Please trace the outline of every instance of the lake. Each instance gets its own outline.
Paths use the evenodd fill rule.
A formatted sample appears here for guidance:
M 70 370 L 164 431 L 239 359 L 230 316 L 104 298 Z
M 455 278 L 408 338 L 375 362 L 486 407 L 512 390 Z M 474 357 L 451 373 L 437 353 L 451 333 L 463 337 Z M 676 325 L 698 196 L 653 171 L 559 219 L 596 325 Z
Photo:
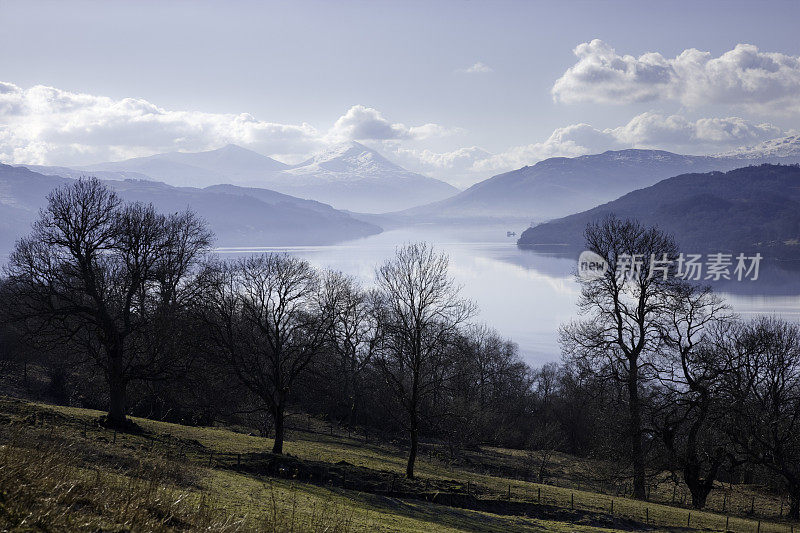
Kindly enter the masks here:
M 221 248 L 217 250 L 222 256 L 267 252 L 288 252 L 307 259 L 316 266 L 338 270 L 353 275 L 367 284 L 373 281 L 375 267 L 392 256 L 397 247 L 408 242 L 425 241 L 450 256 L 450 273 L 462 287 L 462 295 L 476 302 L 480 309 L 479 319 L 518 344 L 522 355 L 529 364 L 536 366 L 561 359 L 556 334 L 560 325 L 577 317 L 576 306 L 579 288 L 573 277 L 577 258 L 555 253 L 537 252 L 516 248 L 516 237 L 506 237 L 506 229 L 494 226 L 480 227 L 437 227 L 424 225 L 386 231 L 380 234 L 335 245 L 284 247 Z M 716 289 L 732 306 L 735 311 L 744 317 L 775 314 L 800 322 L 800 272 L 781 268 L 764 268 L 758 281 L 732 282 Z

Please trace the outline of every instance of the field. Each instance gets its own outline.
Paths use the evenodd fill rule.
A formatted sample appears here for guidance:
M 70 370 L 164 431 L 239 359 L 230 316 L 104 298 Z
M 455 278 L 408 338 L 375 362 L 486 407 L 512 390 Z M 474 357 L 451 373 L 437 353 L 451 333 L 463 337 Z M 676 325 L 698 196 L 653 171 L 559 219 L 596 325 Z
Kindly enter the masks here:
M 36 404 L 5 397 L 0 405 L 0 529 L 14 531 L 420 531 L 651 531 L 726 530 L 746 532 L 790 532 L 800 527 L 782 520 L 782 502 L 757 487 L 721 486 L 710 497 L 709 509 L 718 512 L 696 512 L 685 508 L 685 490 L 664 479 L 653 483 L 648 503 L 624 498 L 625 487 L 606 483 L 609 466 L 553 453 L 542 454 L 488 447 L 461 453 L 454 459 L 444 447 L 428 445 L 418 463 L 418 480 L 405 481 L 403 449 L 341 434 L 328 425 L 309 419 L 291 431 L 282 457 L 269 454 L 270 440 L 230 429 L 190 427 L 137 418 L 138 431 L 120 434 L 99 425 L 100 411 Z M 539 471 L 544 458 L 545 484 L 532 483 Z

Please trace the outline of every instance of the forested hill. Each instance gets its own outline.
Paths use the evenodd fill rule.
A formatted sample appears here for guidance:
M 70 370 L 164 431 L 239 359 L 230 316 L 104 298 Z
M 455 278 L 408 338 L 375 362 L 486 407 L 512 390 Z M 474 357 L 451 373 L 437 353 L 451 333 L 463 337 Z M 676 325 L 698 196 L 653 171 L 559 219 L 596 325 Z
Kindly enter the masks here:
M 555 220 L 527 229 L 518 241 L 520 247 L 557 244 L 579 247 L 583 245 L 583 235 L 586 224 L 612 213 L 623 218 L 635 218 L 646 224 L 657 226 L 673 234 L 683 251 L 700 253 L 720 251 L 743 252 L 758 250 L 772 257 L 799 257 L 800 251 L 800 165 L 772 165 L 766 164 L 741 168 L 730 171 L 686 174 L 666 179 L 652 186 L 631 192 L 615 200 L 586 211 Z
M 125 200 L 152 203 L 162 212 L 177 212 L 190 208 L 207 221 L 217 236 L 217 246 L 264 246 L 329 244 L 379 233 L 381 228 L 354 218 L 349 214 L 322 203 L 298 198 L 265 189 L 238 187 L 230 185 L 213 186 L 202 189 L 190 187 L 175 187 L 155 181 L 129 179 L 104 181 Z M 16 167 L 0 164 L 0 254 L 12 250 L 15 240 L 27 234 L 41 207 L 46 204 L 48 193 L 59 186 L 73 182 L 70 178 L 41 174 L 22 167 Z

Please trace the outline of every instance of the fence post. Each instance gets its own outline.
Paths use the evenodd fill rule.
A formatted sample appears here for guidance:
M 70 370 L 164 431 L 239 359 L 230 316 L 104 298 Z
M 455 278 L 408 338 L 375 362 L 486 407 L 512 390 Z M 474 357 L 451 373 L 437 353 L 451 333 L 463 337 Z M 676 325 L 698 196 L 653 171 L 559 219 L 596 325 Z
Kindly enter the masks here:
M 541 503 L 541 487 L 539 487 L 537 493 L 538 491 L 537 498 L 537 503 Z
M 691 513 L 691 512 L 688 513 L 687 522 L 687 528 L 690 527 Z
M 750 514 L 754 514 L 754 501 L 755 497 L 753 496 L 752 495 L 751 502 L 751 507 Z
M 672 499 L 672 503 L 674 504 L 676 495 L 677 484 L 674 484 L 673 487 Z
M 571 509 L 574 509 L 574 493 L 572 493 L 571 496 Z
M 729 531 L 729 516 L 726 516 L 725 532 Z
M 614 514 L 614 501 L 612 498 L 611 503 L 611 509 L 610 511 L 612 518 Z
M 468 481 L 467 484 L 467 495 L 470 495 L 470 481 Z
M 757 533 L 760 533 L 761 522 L 759 519 L 757 526 Z
M 724 514 L 726 510 L 727 496 L 727 492 L 723 490 L 723 500 L 722 511 Z
M 646 508 L 646 525 L 649 525 L 649 508 Z
M 508 486 L 508 490 L 507 499 L 510 500 L 511 498 L 511 486 L 509 482 Z
M 237 453 L 237 470 L 239 470 L 241 465 L 241 454 L 239 453 Z
M 782 517 L 783 508 L 784 502 L 784 497 L 782 494 L 781 499 L 779 515 L 779 518 Z

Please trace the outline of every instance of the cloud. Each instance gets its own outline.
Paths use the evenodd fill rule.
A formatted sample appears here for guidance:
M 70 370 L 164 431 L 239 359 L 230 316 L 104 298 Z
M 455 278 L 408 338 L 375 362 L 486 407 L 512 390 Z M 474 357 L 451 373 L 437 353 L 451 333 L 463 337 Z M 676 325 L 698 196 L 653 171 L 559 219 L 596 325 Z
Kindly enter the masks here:
M 77 165 L 106 160 L 115 160 L 167 151 L 198 151 L 216 148 L 229 143 L 239 144 L 269 155 L 279 154 L 283 159 L 298 159 L 341 139 L 379 139 L 416 140 L 451 134 L 455 131 L 436 124 L 407 127 L 401 124 L 390 124 L 377 110 L 361 106 L 354 106 L 338 119 L 331 130 L 321 131 L 309 124 L 282 124 L 260 120 L 249 114 L 225 114 L 168 110 L 140 98 L 113 99 L 106 97 L 66 91 L 41 85 L 23 89 L 11 83 L 0 82 L 0 161 L 19 163 Z
M 389 153 L 402 165 L 407 165 L 411 167 L 420 167 L 420 165 L 428 170 L 465 171 L 470 171 L 476 161 L 482 160 L 492 156 L 490 152 L 476 146 L 460 148 L 449 152 L 439 153 L 426 149 L 411 149 L 399 147 L 384 147 L 385 151 Z
M 164 109 L 144 99 L 132 98 L 117 99 L 67 91 L 41 85 L 23 89 L 11 83 L 0 82 L 0 161 L 13 163 L 54 164 L 78 166 L 99 161 L 116 160 L 174 150 L 193 151 L 212 149 L 230 143 L 239 144 L 290 162 L 299 162 L 312 153 L 344 140 L 358 140 L 374 146 L 404 167 L 461 185 L 467 185 L 497 173 L 533 164 L 548 157 L 564 156 L 569 157 L 615 149 L 634 148 L 656 148 L 685 153 L 715 153 L 794 133 L 765 122 L 753 122 L 736 116 L 692 119 L 679 115 L 645 112 L 616 127 L 600 128 L 582 122 L 555 129 L 548 137 L 538 142 L 515 146 L 493 153 L 476 146 L 461 147 L 448 151 L 434 151 L 430 149 L 432 139 L 455 135 L 463 131 L 433 123 L 411 126 L 388 120 L 379 110 L 361 105 L 352 106 L 328 129 L 318 129 L 308 123 L 282 124 L 260 120 L 249 114 L 222 114 Z
M 688 48 L 673 58 L 667 58 L 658 53 L 650 52 L 638 56 L 618 54 L 615 49 L 601 39 L 577 45 L 574 51 L 578 61 L 555 82 L 551 91 L 555 101 L 566 103 L 588 102 L 622 104 L 660 100 L 671 101 L 694 107 L 706 104 L 720 104 L 742 106 L 766 112 L 800 112 L 800 57 L 779 53 L 761 52 L 756 46 L 749 44 L 738 44 L 732 49 L 715 58 L 711 53 Z
M 1 83 L 0 88 L 0 160 L 27 163 L 53 164 L 79 164 L 101 160 L 118 159 L 173 150 L 201 150 L 215 148 L 228 143 L 242 144 L 269 153 L 308 151 L 319 145 L 319 132 L 309 124 L 289 125 L 261 121 L 248 114 L 220 114 L 186 111 L 169 111 L 142 99 L 128 98 L 116 100 L 106 97 L 65 91 L 40 85 L 25 90 L 11 83 Z
M 406 127 L 403 123 L 390 123 L 378 110 L 360 105 L 354 105 L 336 121 L 328 134 L 334 140 L 361 140 L 365 141 L 372 140 L 423 140 L 429 138 L 449 135 L 460 130 L 446 128 L 437 124 L 430 123 L 419 126 Z
M 794 133 L 768 123 L 754 123 L 738 117 L 689 119 L 679 115 L 665 115 L 653 112 L 638 114 L 625 124 L 612 128 L 600 129 L 585 123 L 575 124 L 555 129 L 544 141 L 509 148 L 494 154 L 477 147 L 463 148 L 449 152 L 437 153 L 428 150 L 396 149 L 391 155 L 409 168 L 438 177 L 450 177 L 450 181 L 463 186 L 498 173 L 515 169 L 552 157 L 572 157 L 606 151 L 634 148 L 661 149 L 684 153 L 701 154 L 714 153 Z
M 676 149 L 705 152 L 771 139 L 789 133 L 770 123 L 753 123 L 738 117 L 716 118 L 705 118 L 691 121 L 679 115 L 665 116 L 657 113 L 647 112 L 635 117 L 625 125 L 603 131 L 618 141 L 632 147 L 642 147 L 647 148 L 667 146 L 674 150 Z
M 478 61 L 469 67 L 457 70 L 457 72 L 469 74 L 484 74 L 493 72 L 493 69 L 488 65 L 482 62 Z

